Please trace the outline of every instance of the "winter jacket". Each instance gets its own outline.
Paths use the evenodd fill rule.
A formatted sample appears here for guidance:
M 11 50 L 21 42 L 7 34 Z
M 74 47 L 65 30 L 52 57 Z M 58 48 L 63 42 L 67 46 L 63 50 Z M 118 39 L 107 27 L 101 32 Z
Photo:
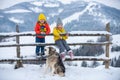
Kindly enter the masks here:
M 61 39 L 61 38 L 65 40 L 69 37 L 65 35 L 64 36 L 60 36 L 60 34 L 62 34 L 66 33 L 65 29 L 64 28 L 60 29 L 59 30 L 56 26 L 53 30 L 54 39 L 55 41 Z
M 50 33 L 50 29 L 48 23 L 41 24 L 38 22 L 37 21 L 35 28 L 34 29 L 36 33 L 37 34 L 41 34 L 41 32 L 45 32 L 43 33 L 48 34 Z M 44 38 L 46 36 L 36 36 L 39 38 Z

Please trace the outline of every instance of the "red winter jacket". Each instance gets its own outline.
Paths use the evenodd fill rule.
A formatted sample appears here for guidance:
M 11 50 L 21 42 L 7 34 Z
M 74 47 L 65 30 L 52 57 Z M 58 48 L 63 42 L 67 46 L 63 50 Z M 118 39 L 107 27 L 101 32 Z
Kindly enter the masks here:
M 37 22 L 35 28 L 34 29 L 36 33 L 37 34 L 41 34 L 41 32 L 46 32 L 44 33 L 49 34 L 50 32 L 50 28 L 47 22 L 46 24 L 45 22 L 44 26 L 40 26 L 40 24 L 41 23 Z M 36 36 L 39 38 L 44 38 L 46 36 Z

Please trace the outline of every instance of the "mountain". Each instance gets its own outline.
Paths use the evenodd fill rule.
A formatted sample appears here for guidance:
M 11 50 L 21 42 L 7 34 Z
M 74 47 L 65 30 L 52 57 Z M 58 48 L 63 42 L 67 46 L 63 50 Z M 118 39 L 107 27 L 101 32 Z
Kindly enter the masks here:
M 108 22 L 110 22 L 111 30 L 111 32 L 115 34 L 119 34 L 120 32 L 120 15 L 120 10 L 106 6 L 97 2 L 87 2 L 83 0 L 79 1 L 75 1 L 71 3 L 67 4 L 64 4 L 60 1 L 49 0 L 51 1 L 44 0 L 40 0 L 42 1 L 38 1 L 26 2 L 20 3 L 8 8 L 1 10 L 0 11 L 0 32 L 11 32 L 15 31 L 15 25 L 18 24 L 21 32 L 24 31 L 33 31 L 34 29 L 35 24 L 37 20 L 39 13 L 45 13 L 45 14 L 47 17 L 48 23 L 50 24 L 51 30 L 55 25 L 55 24 L 57 17 L 61 17 L 65 28 L 66 28 L 67 31 L 73 31 L 90 30 L 105 30 L 105 24 Z

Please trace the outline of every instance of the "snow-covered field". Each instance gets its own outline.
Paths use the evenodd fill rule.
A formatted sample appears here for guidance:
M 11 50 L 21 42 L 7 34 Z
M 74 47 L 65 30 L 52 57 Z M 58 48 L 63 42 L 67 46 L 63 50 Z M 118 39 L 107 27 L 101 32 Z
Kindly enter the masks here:
M 120 68 L 116 68 L 110 67 L 110 69 L 105 69 L 104 66 L 100 66 L 96 68 L 86 68 L 74 66 L 66 66 L 65 65 L 66 69 L 65 77 L 61 77 L 57 75 L 52 76 L 49 72 L 45 74 L 44 72 L 44 68 L 45 66 L 44 64 L 41 68 L 39 65 L 24 65 L 24 67 L 19 69 L 13 69 L 14 67 L 13 63 L 12 65 L 10 64 L 0 64 L 0 80 L 120 80 L 120 75 L 119 77 L 120 72 Z
M 119 77 L 120 72 L 120 68 L 109 67 L 111 68 L 107 69 L 104 69 L 106 68 L 102 65 L 98 67 L 94 68 L 85 68 L 78 65 L 79 66 L 75 66 L 73 65 L 69 66 L 65 63 L 66 70 L 65 77 L 61 77 L 57 75 L 52 76 L 50 73 L 44 74 L 44 71 L 45 65 L 42 65 L 42 67 L 39 65 L 28 64 L 24 64 L 24 67 L 19 69 L 16 69 L 15 71 L 14 66 L 16 64 L 0 64 L 0 80 L 120 80 L 120 75 Z M 9 47 L 4 48 L 6 47 L 2 48 L 0 48 L 0 59 L 16 58 L 16 49 L 15 47 L 7 48 Z M 88 40 L 92 40 L 96 42 L 97 41 L 97 37 L 69 37 L 68 42 L 69 43 L 73 42 L 74 39 L 74 42 L 86 42 Z M 33 46 L 28 46 L 26 47 L 21 47 L 21 55 L 24 56 L 35 55 L 35 47 Z M 27 36 L 28 37 L 21 37 L 20 39 L 20 43 L 35 43 L 35 37 L 31 37 Z M 120 45 L 120 41 L 118 37 L 120 37 L 120 35 L 113 35 L 113 45 Z M 5 42 L 0 43 L 1 44 L 15 44 L 15 38 L 8 38 L 10 39 L 6 39 Z M 46 38 L 46 43 L 54 43 L 53 38 L 54 37 L 48 36 Z M 110 58 L 116 57 L 120 55 L 119 52 L 116 52 L 112 53 L 111 51 L 110 56 Z M 75 48 L 79 47 L 77 46 L 71 46 L 72 49 Z M 74 62 L 78 64 L 80 63 L 76 62 Z M 100 56 L 102 57 L 103 56 L 104 54 Z M 74 63 L 73 61 L 72 63 Z

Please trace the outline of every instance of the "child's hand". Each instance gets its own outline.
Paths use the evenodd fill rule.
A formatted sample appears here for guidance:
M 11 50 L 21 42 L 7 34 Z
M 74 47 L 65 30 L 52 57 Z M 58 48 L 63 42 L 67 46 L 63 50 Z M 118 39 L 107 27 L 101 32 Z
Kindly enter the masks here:
M 47 34 L 45 32 L 41 32 L 41 34 Z
M 47 34 L 45 32 L 41 32 L 41 36 L 45 36 Z
M 66 36 L 69 36 L 69 33 L 66 33 Z
M 60 36 L 60 39 L 62 39 L 62 36 Z

